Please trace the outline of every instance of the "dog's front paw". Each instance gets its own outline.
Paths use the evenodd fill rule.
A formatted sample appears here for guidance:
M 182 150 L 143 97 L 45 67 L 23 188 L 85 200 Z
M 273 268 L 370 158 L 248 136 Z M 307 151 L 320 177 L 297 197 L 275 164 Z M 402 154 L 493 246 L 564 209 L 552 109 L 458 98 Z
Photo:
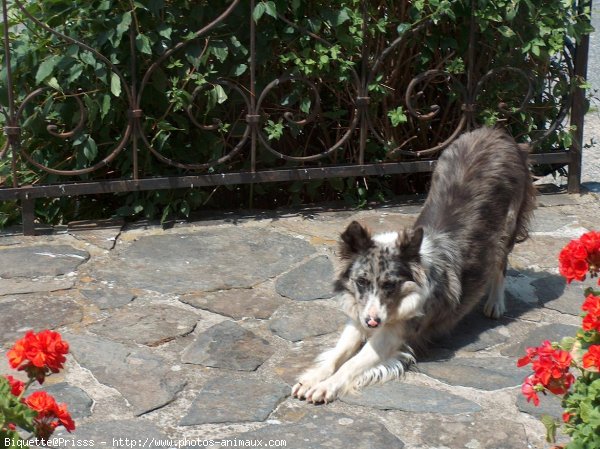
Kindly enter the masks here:
M 310 390 L 316 385 L 320 382 L 327 378 L 329 373 L 319 369 L 311 369 L 305 373 L 300 377 L 298 381 L 292 388 L 292 397 L 296 397 L 299 399 L 305 399 L 308 392 Z
M 328 403 L 334 401 L 338 397 L 339 387 L 335 383 L 328 379 L 319 383 L 311 389 L 306 393 L 306 400 L 313 403 L 317 404 L 322 403 Z

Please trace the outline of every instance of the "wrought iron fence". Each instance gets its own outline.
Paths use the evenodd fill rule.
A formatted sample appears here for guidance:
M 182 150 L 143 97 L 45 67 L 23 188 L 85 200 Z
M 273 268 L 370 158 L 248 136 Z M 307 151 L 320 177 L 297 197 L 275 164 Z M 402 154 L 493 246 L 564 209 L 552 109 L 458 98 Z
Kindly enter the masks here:
M 480 42 L 474 16 L 464 25 L 468 41 L 463 68 L 455 71 L 437 67 L 403 77 L 404 85 L 386 86 L 383 74 L 401 68 L 410 71 L 411 62 L 402 60 L 406 48 L 418 46 L 434 24 L 429 19 L 401 33 L 384 48 L 375 48 L 368 38 L 372 19 L 363 6 L 363 39 L 359 63 L 346 67 L 347 83 L 337 86 L 338 109 L 347 109 L 344 114 L 328 114 L 327 106 L 336 87 L 294 72 L 273 74 L 274 79 L 265 81 L 265 69 L 257 57 L 257 24 L 254 15 L 256 1 L 233 0 L 202 27 L 173 44 L 142 70 L 138 67 L 138 33 L 132 23 L 124 33 L 129 40 L 130 57 L 127 65 L 115 62 L 96 49 L 53 28 L 28 12 L 26 0 L 2 0 L 4 31 L 4 69 L 7 94 L 4 131 L 6 138 L 0 157 L 11 162 L 10 174 L 0 187 L 0 200 L 21 200 L 24 234 L 34 234 L 34 202 L 37 198 L 224 185 L 425 172 L 433 170 L 436 156 L 465 130 L 482 124 L 482 110 L 492 102 L 494 118 L 535 148 L 532 163 L 568 165 L 568 190 L 577 193 L 580 181 L 583 120 L 586 104 L 582 88 L 563 89 L 555 99 L 557 84 L 572 86 L 576 77 L 586 78 L 588 39 L 584 37 L 577 47 L 566 43 L 563 53 L 550 62 L 556 67 L 545 76 L 533 75 L 522 67 L 482 67 Z M 28 23 L 13 25 L 35 27 L 103 63 L 111 81 L 105 88 L 121 98 L 127 119 L 106 150 L 101 151 L 86 165 L 77 164 L 72 148 L 92 119 L 85 96 L 90 92 L 61 92 L 58 83 L 33 88 L 24 98 L 15 99 L 11 41 L 9 31 L 9 12 L 17 8 Z M 247 20 L 247 69 L 242 77 L 217 73 L 209 83 L 189 87 L 185 113 L 191 129 L 180 142 L 192 147 L 209 143 L 208 134 L 217 135 L 220 150 L 197 161 L 194 150 L 181 159 L 156 137 L 160 127 L 155 117 L 147 117 L 143 102 L 156 77 L 171 64 L 174 56 L 190 45 L 207 39 L 236 14 Z M 48 120 L 44 129 L 35 131 L 25 125 L 48 99 L 72 103 L 74 125 Z M 36 132 L 65 154 L 58 162 L 42 159 L 26 144 Z M 333 48 L 336 44 L 288 19 L 284 13 L 278 12 L 276 19 L 292 33 L 316 41 L 326 48 Z M 542 141 L 571 125 L 575 125 L 571 147 L 540 150 Z M 556 113 L 537 119 L 536 127 L 518 127 L 520 113 L 542 107 L 551 100 Z M 504 83 L 519 87 L 519 93 L 512 93 L 505 99 L 492 96 L 489 86 Z M 285 105 L 285 98 L 292 91 L 306 99 L 298 111 Z M 32 184 L 18 164 L 47 176 Z M 116 168 L 125 156 L 131 165 L 131 176 L 124 177 Z M 222 92 L 224 97 L 213 99 L 211 114 L 198 113 L 210 100 L 207 90 L 214 96 Z M 154 160 L 151 172 L 139 163 L 149 157 Z M 386 87 L 377 95 L 372 94 L 373 83 Z M 279 125 L 276 136 L 269 135 L 267 126 Z M 177 127 L 168 124 L 168 131 L 175 132 Z M 389 123 L 395 110 L 397 117 Z M 163 118 L 171 112 L 168 106 Z

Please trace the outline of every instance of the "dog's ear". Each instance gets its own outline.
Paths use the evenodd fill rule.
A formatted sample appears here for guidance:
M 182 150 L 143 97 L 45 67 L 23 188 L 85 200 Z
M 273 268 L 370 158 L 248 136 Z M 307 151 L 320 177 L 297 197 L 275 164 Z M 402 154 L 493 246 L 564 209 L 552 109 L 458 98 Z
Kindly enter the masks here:
M 405 230 L 399 235 L 397 244 L 400 249 L 400 256 L 404 259 L 415 259 L 419 258 L 419 253 L 423 239 L 424 233 L 423 228 L 419 226 L 411 230 Z
M 368 230 L 356 221 L 353 221 L 341 235 L 340 252 L 341 259 L 350 259 L 356 255 L 364 252 L 373 246 L 373 241 Z

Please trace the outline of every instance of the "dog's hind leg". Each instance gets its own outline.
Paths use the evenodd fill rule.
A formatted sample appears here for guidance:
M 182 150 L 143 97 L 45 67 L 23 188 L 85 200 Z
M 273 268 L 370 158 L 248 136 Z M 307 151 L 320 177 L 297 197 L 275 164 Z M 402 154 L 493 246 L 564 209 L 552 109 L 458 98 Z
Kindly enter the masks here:
M 505 236 L 502 244 L 498 250 L 501 255 L 498 267 L 488 285 L 488 296 L 484 306 L 484 314 L 491 318 L 498 319 L 506 312 L 505 297 L 505 280 L 508 262 L 508 255 L 512 250 L 518 238 L 519 234 L 526 236 L 526 229 L 524 226 L 523 210 L 531 207 L 524 202 L 519 206 L 512 203 L 508 210 L 505 228 Z
M 506 312 L 505 297 L 505 281 L 507 262 L 507 258 L 505 257 L 503 262 L 494 274 L 488 286 L 488 295 L 484 307 L 484 314 L 488 317 L 498 319 Z
M 297 382 L 292 388 L 292 397 L 304 398 L 307 392 L 320 382 L 334 374 L 341 365 L 357 353 L 361 346 L 364 338 L 363 331 L 353 323 L 349 323 L 342 333 L 338 342 L 334 348 L 323 353 L 317 357 L 316 365 L 301 375 Z

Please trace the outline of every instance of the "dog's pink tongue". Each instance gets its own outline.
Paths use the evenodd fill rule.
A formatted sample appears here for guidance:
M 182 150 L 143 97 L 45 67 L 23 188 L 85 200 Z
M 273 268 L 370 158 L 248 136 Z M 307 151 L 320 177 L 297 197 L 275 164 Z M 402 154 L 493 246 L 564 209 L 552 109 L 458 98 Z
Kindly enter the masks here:
M 372 319 L 370 319 L 367 324 L 371 327 L 376 327 L 380 324 L 378 322 Z

